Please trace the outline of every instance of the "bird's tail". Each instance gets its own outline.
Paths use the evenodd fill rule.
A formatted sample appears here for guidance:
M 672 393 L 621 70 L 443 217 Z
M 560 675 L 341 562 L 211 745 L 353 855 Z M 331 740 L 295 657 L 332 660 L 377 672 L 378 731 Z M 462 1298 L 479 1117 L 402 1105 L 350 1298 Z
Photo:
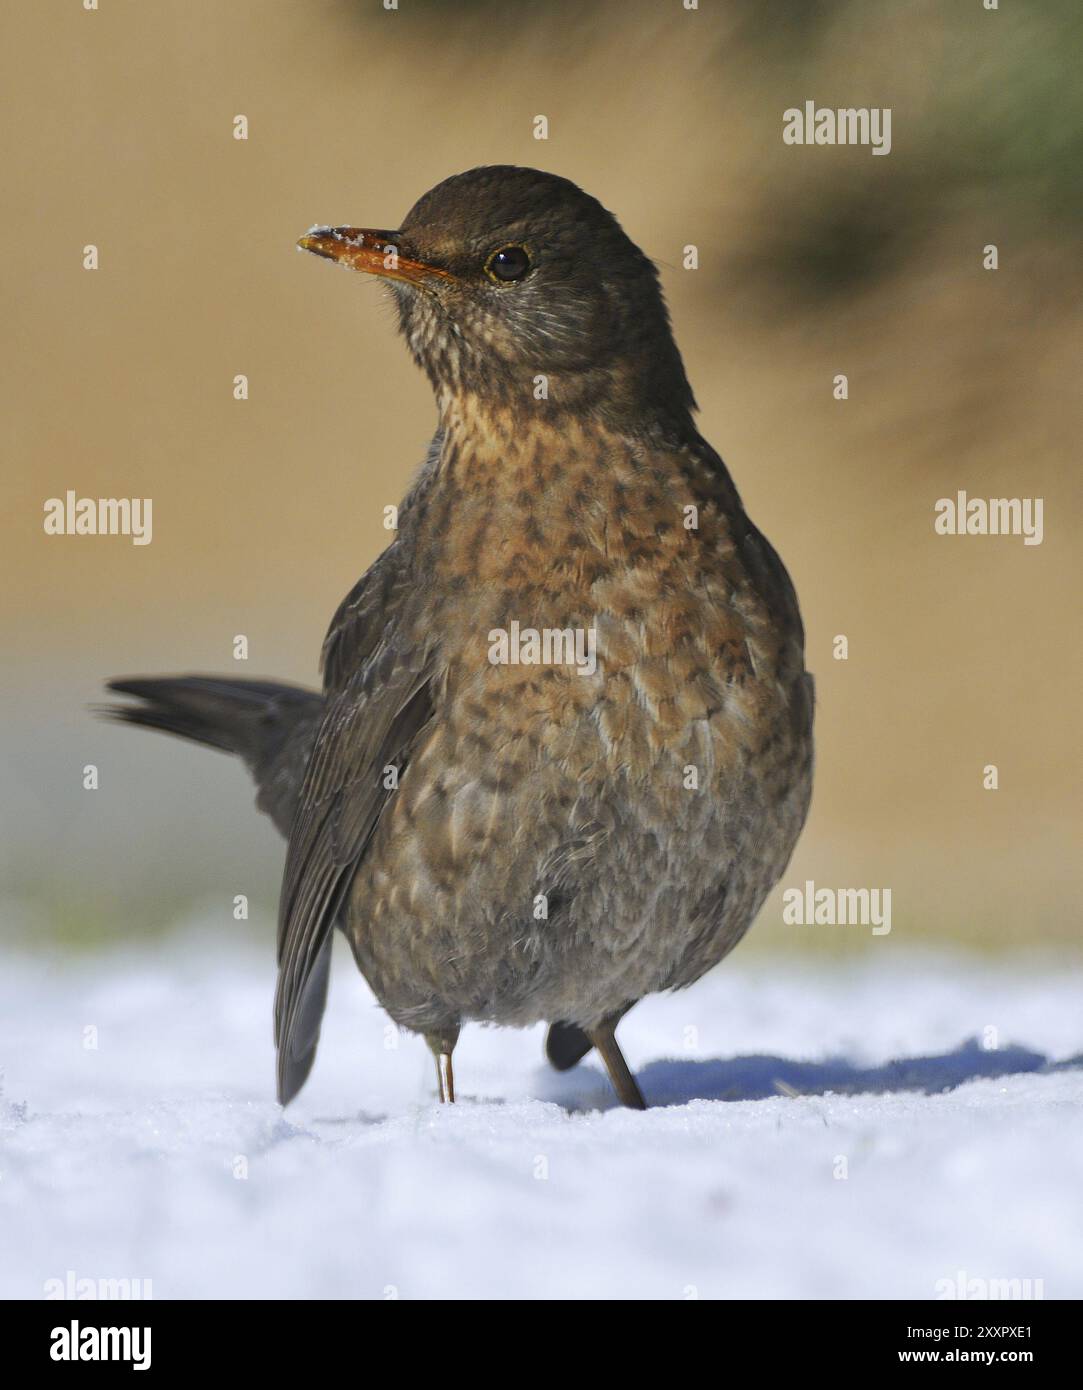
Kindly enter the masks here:
M 282 683 L 199 676 L 122 678 L 107 682 L 109 691 L 135 697 L 140 703 L 106 706 L 101 712 L 115 721 L 156 729 L 241 757 L 257 783 L 257 805 L 270 816 L 282 834 L 288 833 L 323 710 L 323 697 L 317 692 Z

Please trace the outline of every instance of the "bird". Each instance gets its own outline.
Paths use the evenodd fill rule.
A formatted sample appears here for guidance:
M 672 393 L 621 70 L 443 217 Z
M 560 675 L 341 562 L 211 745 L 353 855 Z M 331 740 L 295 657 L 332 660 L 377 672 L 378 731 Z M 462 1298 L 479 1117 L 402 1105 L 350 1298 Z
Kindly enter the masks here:
M 199 676 L 118 678 L 108 688 L 139 701 L 109 707 L 110 716 L 238 754 L 256 778 L 259 804 L 287 839 L 278 921 L 274 1017 L 277 1099 L 287 1105 L 304 1085 L 314 1062 L 326 999 L 333 929 L 346 935 L 357 967 L 394 1023 L 424 1037 L 435 1059 L 438 1099 L 455 1101 L 453 1053 L 464 1023 L 524 1028 L 546 1022 L 548 1060 L 563 1070 L 597 1048 L 619 1101 L 640 1110 L 647 1102 L 615 1039 L 617 1022 L 646 995 L 691 986 L 739 943 L 787 866 L 808 813 L 812 787 L 814 694 L 796 591 L 777 552 L 748 517 L 726 465 L 696 429 L 696 402 L 672 330 L 657 267 L 601 203 L 563 176 L 499 164 L 451 176 L 423 195 L 394 230 L 319 224 L 300 237 L 298 248 L 378 281 L 389 291 L 409 353 L 431 382 L 438 422 L 425 458 L 400 508 L 394 538 L 337 607 L 322 647 L 322 689 Z

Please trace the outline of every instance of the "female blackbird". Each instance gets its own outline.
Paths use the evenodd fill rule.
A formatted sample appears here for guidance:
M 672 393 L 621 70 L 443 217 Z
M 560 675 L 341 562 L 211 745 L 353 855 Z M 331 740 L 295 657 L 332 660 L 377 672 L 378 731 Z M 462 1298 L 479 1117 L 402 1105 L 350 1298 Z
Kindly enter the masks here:
M 436 1057 L 441 1099 L 454 1099 L 451 1053 L 464 1020 L 522 1027 L 551 1019 L 550 1059 L 567 1065 L 596 1045 L 624 1104 L 645 1104 L 613 1037 L 616 1020 L 646 993 L 690 985 L 738 943 L 788 862 L 806 814 L 811 790 L 813 695 L 796 596 L 780 558 L 748 518 L 724 464 L 694 428 L 694 403 L 653 265 L 597 201 L 561 177 L 504 165 L 451 177 L 421 198 L 395 232 L 318 226 L 300 240 L 301 248 L 386 281 L 410 352 L 432 382 L 440 420 L 425 463 L 401 508 L 396 538 L 340 605 L 323 646 L 323 697 L 281 686 L 191 678 L 113 683 L 145 701 L 120 716 L 243 753 L 256 774 L 263 804 L 289 836 L 279 918 L 276 1018 L 279 1100 L 289 1102 L 312 1068 L 324 1004 L 332 926 L 342 925 L 359 967 L 393 1020 L 425 1036 Z

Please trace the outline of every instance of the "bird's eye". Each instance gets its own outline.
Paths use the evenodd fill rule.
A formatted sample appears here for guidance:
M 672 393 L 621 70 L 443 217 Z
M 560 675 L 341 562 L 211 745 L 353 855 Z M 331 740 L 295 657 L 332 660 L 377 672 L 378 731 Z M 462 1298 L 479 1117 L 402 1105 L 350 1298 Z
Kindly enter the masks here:
M 523 246 L 511 245 L 501 248 L 492 253 L 485 265 L 486 273 L 494 280 L 501 283 L 514 282 L 522 279 L 532 267 L 531 257 Z

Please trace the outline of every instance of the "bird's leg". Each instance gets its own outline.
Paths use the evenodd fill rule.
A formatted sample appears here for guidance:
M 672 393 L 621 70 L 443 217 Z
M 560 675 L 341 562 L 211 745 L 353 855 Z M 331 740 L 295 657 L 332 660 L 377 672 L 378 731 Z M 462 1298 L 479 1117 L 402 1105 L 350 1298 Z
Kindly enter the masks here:
M 615 1037 L 615 1028 L 620 1014 L 604 1019 L 596 1028 L 584 1030 L 603 1060 L 615 1091 L 622 1104 L 629 1108 L 645 1110 L 647 1105 L 640 1089 L 620 1050 Z
M 451 1052 L 441 1051 L 436 1058 L 438 1079 L 440 1103 L 455 1103 L 454 1078 L 452 1056 Z
M 439 1098 L 441 1103 L 455 1103 L 455 1098 L 452 1054 L 460 1032 L 458 1024 L 438 1032 L 425 1034 L 426 1041 L 435 1058 L 436 1063 Z

